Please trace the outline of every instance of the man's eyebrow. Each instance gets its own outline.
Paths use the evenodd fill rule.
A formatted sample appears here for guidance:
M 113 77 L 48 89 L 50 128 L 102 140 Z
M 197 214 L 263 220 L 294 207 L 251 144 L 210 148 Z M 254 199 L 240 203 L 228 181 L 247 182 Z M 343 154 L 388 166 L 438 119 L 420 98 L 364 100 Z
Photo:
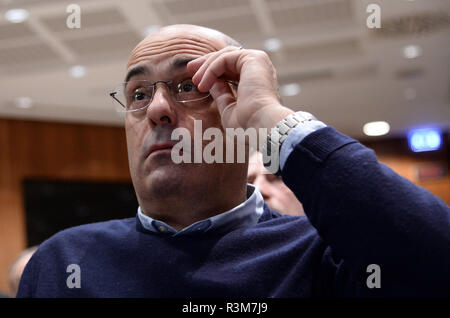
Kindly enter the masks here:
M 128 71 L 127 76 L 126 74 L 125 82 L 128 82 L 132 76 L 133 77 L 139 75 L 148 75 L 149 71 L 147 67 L 140 65 L 142 66 L 137 66 Z
M 174 71 L 176 70 L 180 70 L 186 67 L 187 64 L 191 61 L 196 59 L 198 57 L 181 57 L 174 59 L 170 64 L 170 70 Z
M 185 68 L 188 63 L 193 60 L 197 58 L 195 57 L 181 57 L 175 59 L 171 61 L 169 67 L 171 71 L 177 71 L 182 69 Z M 135 67 L 128 71 L 127 76 L 126 74 L 125 82 L 127 82 L 134 76 L 143 75 L 147 75 L 150 73 L 147 67 L 142 65 Z

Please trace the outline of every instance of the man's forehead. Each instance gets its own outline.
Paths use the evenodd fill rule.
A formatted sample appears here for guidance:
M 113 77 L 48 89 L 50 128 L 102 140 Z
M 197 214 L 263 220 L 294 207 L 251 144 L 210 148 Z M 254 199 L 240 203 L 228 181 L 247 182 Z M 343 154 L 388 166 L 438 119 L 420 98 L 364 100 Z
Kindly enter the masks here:
M 177 32 L 162 32 L 147 37 L 136 46 L 131 53 L 127 65 L 127 69 L 135 65 L 140 62 L 151 59 L 158 63 L 175 55 L 182 54 L 198 57 L 219 50 L 225 46 L 225 43 L 218 38 L 214 38 L 207 34 L 199 32 L 188 33 L 179 31 Z
M 150 77 L 153 75 L 159 75 L 159 76 L 167 74 L 170 75 L 175 75 L 179 73 L 185 73 L 187 70 L 187 64 L 198 57 L 193 55 L 187 54 L 179 54 L 160 61 L 156 63 L 150 59 L 144 60 L 132 65 L 128 68 L 126 77 L 125 82 L 133 77 L 142 76 Z

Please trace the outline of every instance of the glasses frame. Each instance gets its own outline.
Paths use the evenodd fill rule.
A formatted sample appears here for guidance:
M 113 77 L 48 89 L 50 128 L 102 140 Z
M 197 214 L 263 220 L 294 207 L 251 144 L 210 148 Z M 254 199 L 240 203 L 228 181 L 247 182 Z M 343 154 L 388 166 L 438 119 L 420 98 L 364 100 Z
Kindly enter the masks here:
M 124 110 L 122 111 L 117 111 L 120 112 L 125 112 L 129 113 L 138 111 L 146 109 L 151 103 L 153 101 L 154 95 L 156 91 L 156 85 L 159 83 L 165 83 L 171 93 L 171 95 L 173 95 L 173 91 L 172 91 L 171 87 L 173 83 L 173 80 L 164 81 L 160 80 L 153 83 L 150 83 L 148 86 L 153 88 L 152 93 L 152 95 L 147 105 L 137 109 L 129 110 L 127 108 L 115 95 L 118 93 L 117 90 L 109 93 L 110 97 L 111 97 L 122 106 Z M 179 101 L 175 99 L 173 99 L 177 102 L 182 103 L 196 102 L 197 101 L 203 100 L 211 96 L 210 92 L 206 96 L 192 100 L 184 101 Z M 230 84 L 231 84 L 237 88 L 239 83 L 234 81 L 226 80 L 225 81 Z M 119 84 L 118 84 L 116 88 L 122 85 L 129 83 L 130 82 L 123 82 Z M 192 78 L 187 78 L 183 80 L 180 82 L 187 80 L 191 79 Z M 141 80 L 144 81 L 146 80 Z

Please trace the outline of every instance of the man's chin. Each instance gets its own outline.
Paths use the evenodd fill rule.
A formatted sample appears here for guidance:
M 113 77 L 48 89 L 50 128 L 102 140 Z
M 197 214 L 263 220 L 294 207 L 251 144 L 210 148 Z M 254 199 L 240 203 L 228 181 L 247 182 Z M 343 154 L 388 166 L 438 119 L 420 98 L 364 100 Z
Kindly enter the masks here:
M 144 160 L 143 164 L 143 168 L 144 174 L 149 175 L 155 173 L 167 173 L 171 170 L 176 169 L 178 165 L 173 162 L 170 155 L 170 152 L 164 151 L 158 151 L 151 154 Z
M 172 194 L 176 195 L 177 194 L 179 195 L 182 190 L 184 184 L 188 183 L 185 179 L 187 178 L 185 166 L 184 168 L 172 162 L 169 157 L 170 162 L 165 161 L 157 163 L 153 161 L 150 170 L 145 178 L 145 186 L 147 190 L 145 192 L 149 194 L 153 197 L 157 197 L 159 198 L 169 196 Z

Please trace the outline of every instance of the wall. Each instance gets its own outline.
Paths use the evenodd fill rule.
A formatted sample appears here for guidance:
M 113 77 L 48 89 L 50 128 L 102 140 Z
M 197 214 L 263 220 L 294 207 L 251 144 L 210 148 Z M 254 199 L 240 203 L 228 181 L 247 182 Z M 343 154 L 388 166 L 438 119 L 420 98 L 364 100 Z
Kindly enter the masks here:
M 406 139 L 402 138 L 395 139 L 379 140 L 375 142 L 364 142 L 362 143 L 376 151 L 378 160 L 391 168 L 399 174 L 416 184 L 427 189 L 444 200 L 450 206 L 450 177 L 449 173 L 450 167 L 450 148 L 449 135 L 444 133 L 442 146 L 440 150 L 431 152 L 414 153 L 410 150 Z M 418 172 L 421 168 L 429 166 L 439 167 L 446 171 L 445 175 L 439 177 L 419 178 Z
M 23 121 L 0 119 L 0 266 L 0 290 L 7 291 L 8 287 L 7 274 L 9 266 L 15 258 L 26 246 L 26 236 L 21 183 L 24 178 L 37 177 L 56 179 L 65 179 L 108 181 L 130 181 L 126 149 L 124 128 L 39 122 Z
M 15 258 L 26 246 L 26 236 L 21 184 L 23 178 L 36 177 L 70 180 L 120 181 L 130 181 L 126 151 L 124 128 L 40 122 L 0 119 L 0 281 L 0 290 L 8 291 L 7 273 L 10 264 Z M 427 154 L 411 154 L 403 140 L 392 140 L 364 143 L 376 150 L 379 160 L 385 163 L 404 176 L 442 197 L 450 205 L 450 179 L 448 175 L 443 178 L 421 182 L 415 175 L 415 170 L 419 164 L 432 162 L 445 163 L 448 168 L 449 156 L 448 147 L 439 152 Z

